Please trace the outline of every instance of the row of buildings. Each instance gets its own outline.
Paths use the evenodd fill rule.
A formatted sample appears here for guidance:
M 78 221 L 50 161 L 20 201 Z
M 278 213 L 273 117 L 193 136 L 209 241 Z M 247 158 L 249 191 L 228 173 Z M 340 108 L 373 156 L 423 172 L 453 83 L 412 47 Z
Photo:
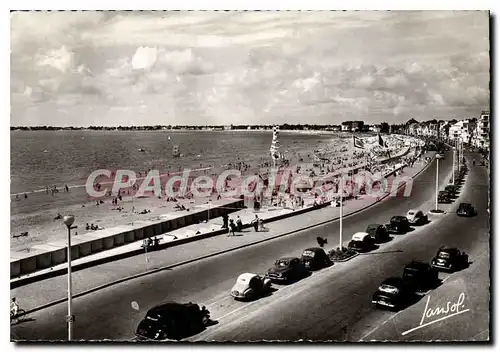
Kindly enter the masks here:
M 489 149 L 490 143 L 490 115 L 488 111 L 482 111 L 479 118 L 471 118 L 458 121 L 454 120 L 450 121 L 444 121 L 433 123 L 412 123 L 407 128 L 407 133 L 416 136 L 435 137 L 452 140 L 460 140 L 475 147 Z

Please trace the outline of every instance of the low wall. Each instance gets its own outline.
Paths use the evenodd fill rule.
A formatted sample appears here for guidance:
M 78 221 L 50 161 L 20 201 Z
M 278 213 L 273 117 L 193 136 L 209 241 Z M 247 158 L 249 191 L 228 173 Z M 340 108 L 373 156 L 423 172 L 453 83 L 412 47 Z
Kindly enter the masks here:
M 184 212 L 180 215 L 174 214 L 166 214 L 155 221 L 137 221 L 130 225 L 124 225 L 113 228 L 100 230 L 78 236 L 72 236 L 71 254 L 72 260 L 107 250 L 152 236 L 164 234 L 182 227 L 199 223 L 202 219 L 215 218 L 241 209 L 245 206 L 243 200 L 234 200 L 228 201 L 223 200 L 212 202 L 211 207 L 188 212 Z M 67 241 L 61 240 L 33 247 L 27 252 L 17 252 L 11 253 L 11 279 L 67 262 Z

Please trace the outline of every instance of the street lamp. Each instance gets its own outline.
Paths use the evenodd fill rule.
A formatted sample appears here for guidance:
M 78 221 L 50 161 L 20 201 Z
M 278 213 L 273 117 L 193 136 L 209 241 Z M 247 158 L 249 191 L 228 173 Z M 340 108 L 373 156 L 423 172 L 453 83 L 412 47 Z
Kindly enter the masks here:
M 452 175 L 452 184 L 455 185 L 455 163 L 456 153 L 456 149 L 457 148 L 453 147 L 453 158 Z
M 68 243 L 67 252 L 68 270 L 68 274 L 67 278 L 68 282 L 68 315 L 66 320 L 68 324 L 68 341 L 72 341 L 74 316 L 72 314 L 72 292 L 71 269 L 71 258 L 72 260 L 71 251 L 71 232 L 72 226 L 76 218 L 72 215 L 68 215 L 63 217 L 63 222 L 66 226 L 68 230 Z
M 435 197 L 436 205 L 434 212 L 441 212 L 438 207 L 438 202 L 439 184 L 439 161 L 442 157 L 441 155 L 437 154 L 436 157 L 436 193 Z

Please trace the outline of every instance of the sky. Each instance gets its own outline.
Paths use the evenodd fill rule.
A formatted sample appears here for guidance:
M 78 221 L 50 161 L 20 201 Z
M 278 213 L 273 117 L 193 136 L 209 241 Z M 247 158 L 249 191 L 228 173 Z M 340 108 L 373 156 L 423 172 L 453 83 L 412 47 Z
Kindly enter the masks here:
M 41 125 L 66 126 L 277 124 L 338 124 L 347 120 L 363 120 L 368 123 L 405 122 L 411 118 L 420 120 L 476 117 L 490 105 L 489 13 L 482 11 L 403 11 L 219 12 L 199 12 L 19 12 L 11 14 L 11 126 Z

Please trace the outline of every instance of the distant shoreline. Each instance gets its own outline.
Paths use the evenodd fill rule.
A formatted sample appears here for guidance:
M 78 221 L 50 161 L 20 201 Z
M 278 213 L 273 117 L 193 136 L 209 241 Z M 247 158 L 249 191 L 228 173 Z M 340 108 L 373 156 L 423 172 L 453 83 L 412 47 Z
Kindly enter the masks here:
M 181 128 L 172 129 L 138 128 L 114 128 L 110 127 L 96 128 L 77 128 L 73 127 L 61 128 L 25 127 L 11 127 L 10 130 L 12 132 L 16 131 L 21 132 L 30 132 L 45 131 L 50 132 L 73 131 L 79 131 L 88 132 L 92 131 L 99 132 L 157 132 L 161 133 L 188 132 L 264 132 L 272 132 L 272 127 L 268 128 L 248 129 L 215 129 Z M 279 132 L 289 132 L 309 134 L 327 133 L 332 134 L 332 133 L 353 134 L 353 133 L 360 134 L 371 134 L 377 132 L 367 131 L 358 131 L 354 132 L 350 131 L 344 131 L 320 128 L 316 129 L 286 129 L 280 128 Z

